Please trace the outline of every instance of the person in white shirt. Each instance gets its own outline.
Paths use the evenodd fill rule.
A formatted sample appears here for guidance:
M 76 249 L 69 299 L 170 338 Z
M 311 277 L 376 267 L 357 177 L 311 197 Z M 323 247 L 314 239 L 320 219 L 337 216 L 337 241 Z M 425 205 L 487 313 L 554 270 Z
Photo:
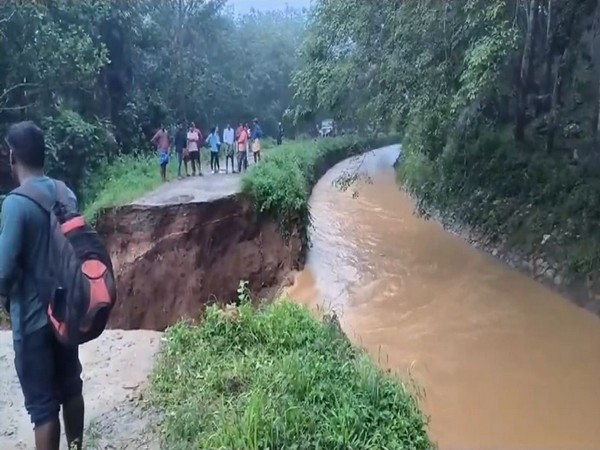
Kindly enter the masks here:
M 197 173 L 200 177 L 202 174 L 201 169 L 200 150 L 199 143 L 203 141 L 203 137 L 201 132 L 196 126 L 193 121 L 187 134 L 187 148 L 191 162 L 192 168 L 192 174 L 194 177 Z M 196 167 L 197 166 L 198 170 L 196 173 Z
M 222 141 L 225 149 L 226 161 L 226 173 L 228 173 L 228 162 L 231 161 L 232 168 L 232 172 L 235 173 L 234 159 L 235 149 L 234 150 L 235 133 L 232 127 L 228 123 L 223 132 L 223 137 Z

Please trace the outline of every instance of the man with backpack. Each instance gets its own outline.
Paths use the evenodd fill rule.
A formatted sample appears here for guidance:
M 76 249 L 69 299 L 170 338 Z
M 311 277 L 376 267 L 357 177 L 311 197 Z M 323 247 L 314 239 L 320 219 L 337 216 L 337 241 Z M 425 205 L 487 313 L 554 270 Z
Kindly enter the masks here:
M 44 175 L 45 145 L 43 132 L 32 122 L 21 122 L 10 127 L 5 141 L 9 148 L 12 173 L 19 186 L 4 199 L 0 219 L 0 299 L 10 314 L 12 328 L 16 370 L 24 396 L 26 408 L 34 426 L 36 450 L 58 450 L 60 446 L 60 429 L 59 412 L 61 405 L 69 449 L 81 450 L 84 424 L 84 405 L 78 345 L 97 337 L 105 327 L 108 315 L 116 299 L 113 271 L 109 256 L 96 233 L 77 212 L 77 198 L 64 183 L 52 179 Z

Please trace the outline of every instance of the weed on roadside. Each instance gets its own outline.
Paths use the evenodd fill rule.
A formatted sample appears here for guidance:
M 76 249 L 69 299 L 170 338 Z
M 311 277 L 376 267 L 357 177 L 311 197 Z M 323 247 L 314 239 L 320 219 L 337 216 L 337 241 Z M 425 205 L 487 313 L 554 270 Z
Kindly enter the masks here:
M 256 310 L 248 303 L 242 303 L 236 315 L 213 306 L 207 310 L 204 323 L 198 327 L 180 323 L 167 331 L 165 347 L 152 378 L 152 403 L 163 412 L 162 433 L 166 449 L 358 449 L 432 449 L 426 430 L 426 421 L 409 389 L 392 376 L 381 371 L 365 353 L 353 347 L 337 327 L 314 318 L 305 307 L 283 300 Z

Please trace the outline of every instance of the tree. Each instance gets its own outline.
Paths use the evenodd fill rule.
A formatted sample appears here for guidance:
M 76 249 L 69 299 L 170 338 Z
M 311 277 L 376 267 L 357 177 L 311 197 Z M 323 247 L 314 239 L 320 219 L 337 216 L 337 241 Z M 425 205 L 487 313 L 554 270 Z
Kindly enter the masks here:
M 253 13 L 236 18 L 223 0 L 141 0 L 133 2 L 114 0 L 77 0 L 29 2 L 7 0 L 0 5 L 0 133 L 10 123 L 27 118 L 40 123 L 46 131 L 50 151 L 49 164 L 51 173 L 64 179 L 78 191 L 99 165 L 109 163 L 117 154 L 147 151 L 149 137 L 161 122 L 195 121 L 204 128 L 236 121 L 249 121 L 259 116 L 266 133 L 274 133 L 291 100 L 290 80 L 297 63 L 297 51 L 305 26 L 306 13 L 289 8 L 281 12 Z M 12 185 L 5 154 L 5 161 L 0 167 L 0 192 L 6 192 Z
M 600 0 L 528 0 L 398 1 L 367 2 L 336 0 L 316 0 L 300 55 L 302 63 L 293 80 L 296 93 L 294 110 L 298 119 L 325 112 L 355 124 L 374 123 L 380 128 L 395 128 L 404 131 L 403 162 L 399 167 L 401 182 L 417 198 L 420 211 L 434 209 L 470 224 L 494 237 L 521 239 L 530 251 L 538 251 L 544 234 L 560 235 L 560 248 L 575 267 L 600 267 L 596 242 L 600 242 L 600 183 L 597 176 L 600 165 L 600 43 Z M 581 251 L 583 237 L 587 237 L 585 253 Z M 576 225 L 570 217 L 585 217 Z

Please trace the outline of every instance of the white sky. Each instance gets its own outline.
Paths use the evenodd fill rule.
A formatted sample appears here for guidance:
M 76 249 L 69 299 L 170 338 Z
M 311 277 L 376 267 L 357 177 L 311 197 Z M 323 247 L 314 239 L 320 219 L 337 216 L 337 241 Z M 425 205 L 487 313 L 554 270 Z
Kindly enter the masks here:
M 281 9 L 285 8 L 286 4 L 293 7 L 309 7 L 311 0 L 229 0 L 229 3 L 233 5 L 237 13 L 247 13 L 253 8 L 257 10 L 263 11 Z

